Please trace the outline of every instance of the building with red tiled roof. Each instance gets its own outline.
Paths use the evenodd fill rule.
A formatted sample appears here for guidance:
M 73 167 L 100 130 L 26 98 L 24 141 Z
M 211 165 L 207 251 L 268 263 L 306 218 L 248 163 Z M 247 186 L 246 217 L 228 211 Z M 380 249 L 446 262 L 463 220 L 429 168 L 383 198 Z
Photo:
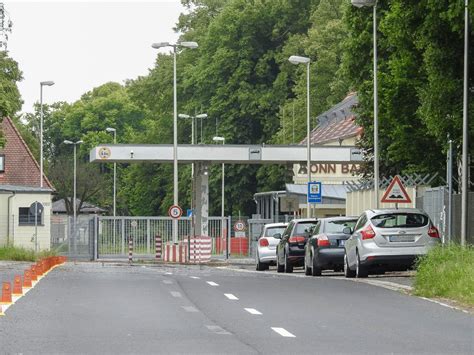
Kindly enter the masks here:
M 50 221 L 53 187 L 47 177 L 43 175 L 43 187 L 40 186 L 40 167 L 12 120 L 7 117 L 2 120 L 1 127 L 5 141 L 4 147 L 0 149 L 0 246 L 9 244 L 30 249 L 45 250 L 50 248 Z M 36 202 L 40 202 L 39 209 L 33 210 L 29 207 Z

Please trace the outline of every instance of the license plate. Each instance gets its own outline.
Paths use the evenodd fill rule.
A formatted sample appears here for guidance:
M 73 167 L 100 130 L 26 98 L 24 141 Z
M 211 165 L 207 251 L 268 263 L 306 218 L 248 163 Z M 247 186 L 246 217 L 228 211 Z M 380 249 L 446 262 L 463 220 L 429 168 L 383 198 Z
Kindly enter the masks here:
M 414 242 L 415 240 L 414 236 L 404 236 L 399 235 L 395 236 L 390 236 L 389 238 L 390 242 Z

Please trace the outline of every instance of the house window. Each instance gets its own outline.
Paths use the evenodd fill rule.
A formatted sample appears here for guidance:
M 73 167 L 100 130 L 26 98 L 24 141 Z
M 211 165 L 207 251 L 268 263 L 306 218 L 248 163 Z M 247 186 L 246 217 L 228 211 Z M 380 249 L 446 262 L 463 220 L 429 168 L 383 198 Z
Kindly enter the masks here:
M 0 155 L 0 173 L 3 173 L 5 170 L 5 155 L 1 154 Z
M 30 214 L 30 208 L 28 207 L 20 207 L 19 210 L 19 225 L 29 225 L 27 226 L 35 225 L 35 219 L 34 212 Z M 42 214 L 40 210 L 37 215 L 37 223 L 38 225 L 42 225 Z

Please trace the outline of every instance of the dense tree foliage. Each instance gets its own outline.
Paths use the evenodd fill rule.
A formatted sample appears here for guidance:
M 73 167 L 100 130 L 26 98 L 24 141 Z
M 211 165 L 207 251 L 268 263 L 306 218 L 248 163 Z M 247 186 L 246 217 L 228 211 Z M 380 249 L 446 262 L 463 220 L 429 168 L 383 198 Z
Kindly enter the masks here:
M 181 15 L 176 26 L 183 40 L 198 41 L 199 49 L 178 49 L 178 112 L 188 114 L 207 113 L 202 133 L 197 129 L 198 142 L 213 144 L 212 136 L 224 136 L 227 144 L 290 144 L 300 142 L 306 133 L 306 67 L 289 64 L 288 57 L 294 54 L 311 58 L 310 73 L 311 116 L 314 125 L 316 116 L 341 100 L 350 92 L 356 91 L 359 97 L 358 122 L 365 130 L 359 145 L 367 151 L 365 173 L 371 175 L 373 128 L 372 8 L 354 8 L 347 0 L 181 0 L 187 11 Z M 398 173 L 444 173 L 447 134 L 458 146 L 462 143 L 463 3 L 459 0 L 379 0 L 377 12 L 378 19 L 379 83 L 381 174 L 386 175 Z M 172 144 L 173 91 L 172 76 L 173 57 L 171 53 L 160 52 L 153 67 L 146 76 L 130 79 L 125 85 L 107 83 L 85 94 L 75 104 L 59 103 L 45 107 L 46 165 L 62 196 L 70 196 L 70 188 L 60 180 L 67 178 L 56 172 L 71 154 L 71 149 L 62 144 L 64 139 L 81 139 L 85 142 L 80 148 L 80 161 L 87 161 L 89 149 L 101 142 L 112 142 L 112 136 L 104 131 L 107 126 L 117 128 L 118 143 Z M 164 214 L 172 201 L 172 166 L 152 164 L 119 164 L 119 213 L 140 215 Z M 250 214 L 254 211 L 253 194 L 258 191 L 283 190 L 285 182 L 291 182 L 291 166 L 226 166 L 226 214 Z M 83 196 L 105 208 L 112 205 L 112 170 L 110 164 L 104 164 L 91 173 L 98 192 Z M 220 214 L 220 166 L 212 166 L 210 172 L 210 214 Z M 190 206 L 190 166 L 179 165 L 180 203 L 185 209 Z M 178 142 L 190 144 L 191 140 L 191 121 L 180 119 L 178 123 Z M 34 142 L 39 113 L 26 115 L 28 140 Z M 474 125 L 471 118 L 470 136 L 474 137 Z M 472 118 L 474 104 L 471 99 L 469 113 Z M 4 105 L 12 112 L 16 105 Z M 472 78 L 469 84 L 472 93 Z

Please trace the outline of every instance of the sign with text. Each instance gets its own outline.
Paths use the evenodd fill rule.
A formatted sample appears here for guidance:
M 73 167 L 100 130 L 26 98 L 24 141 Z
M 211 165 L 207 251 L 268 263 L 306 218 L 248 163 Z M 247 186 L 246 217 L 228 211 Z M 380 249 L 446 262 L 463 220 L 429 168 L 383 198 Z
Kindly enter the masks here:
M 308 183 L 307 202 L 310 203 L 322 203 L 322 186 L 321 182 L 310 182 Z

